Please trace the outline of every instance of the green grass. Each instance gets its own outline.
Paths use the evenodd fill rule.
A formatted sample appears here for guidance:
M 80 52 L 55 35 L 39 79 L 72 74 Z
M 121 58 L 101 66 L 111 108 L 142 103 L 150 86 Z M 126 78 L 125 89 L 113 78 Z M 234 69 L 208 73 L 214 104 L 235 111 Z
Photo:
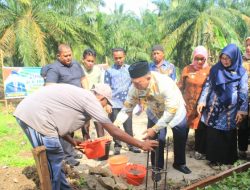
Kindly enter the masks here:
M 31 151 L 32 148 L 28 140 L 22 130 L 17 123 L 15 119 L 12 115 L 12 114 L 5 112 L 7 111 L 3 111 L 1 112 L 0 113 L 0 166 L 9 166 L 22 167 L 34 164 L 34 160 Z
M 245 190 L 249 190 L 250 184 L 250 169 L 249 169 L 245 172 L 239 173 L 235 173 L 234 171 L 233 175 L 226 178 L 221 181 L 218 182 L 203 189 L 210 190 Z

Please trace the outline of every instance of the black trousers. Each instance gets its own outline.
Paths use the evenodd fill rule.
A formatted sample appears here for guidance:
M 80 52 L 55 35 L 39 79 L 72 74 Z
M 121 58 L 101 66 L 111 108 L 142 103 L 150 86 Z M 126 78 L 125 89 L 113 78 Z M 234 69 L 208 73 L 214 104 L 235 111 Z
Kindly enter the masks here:
M 244 119 L 240 125 L 237 132 L 238 132 L 238 149 L 241 151 L 247 151 L 248 147 L 248 140 L 250 132 L 250 129 L 248 125 L 248 117 Z
M 179 165 L 185 165 L 186 163 L 185 151 L 187 138 L 188 134 L 188 130 L 186 122 L 186 117 L 179 125 L 172 128 L 174 145 L 174 164 Z M 154 139 L 157 139 L 159 142 L 159 147 L 155 149 L 157 150 L 151 152 L 151 160 L 152 166 L 161 169 L 165 168 L 164 167 L 164 155 L 165 139 L 167 131 L 167 129 L 165 128 L 160 130 L 158 134 Z M 148 118 L 148 123 L 147 128 L 152 128 L 155 124 L 153 121 Z
M 133 136 L 132 123 L 132 114 L 123 124 L 124 131 L 131 136 Z M 109 116 L 110 120 L 113 122 L 114 122 L 117 116 L 121 109 L 122 108 L 114 108 L 113 107 L 112 112 Z M 114 140 L 114 147 L 122 147 L 121 142 L 119 140 L 115 139 Z M 128 144 L 128 147 L 132 146 Z

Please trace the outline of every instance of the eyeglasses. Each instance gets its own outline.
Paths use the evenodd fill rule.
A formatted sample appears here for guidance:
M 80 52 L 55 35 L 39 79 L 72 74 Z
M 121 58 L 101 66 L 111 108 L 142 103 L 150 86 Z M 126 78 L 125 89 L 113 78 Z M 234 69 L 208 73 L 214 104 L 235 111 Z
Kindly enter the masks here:
M 224 61 L 231 61 L 231 59 L 229 57 L 225 56 L 221 56 L 220 59 Z
M 197 61 L 205 61 L 207 59 L 203 58 L 195 57 L 194 60 Z

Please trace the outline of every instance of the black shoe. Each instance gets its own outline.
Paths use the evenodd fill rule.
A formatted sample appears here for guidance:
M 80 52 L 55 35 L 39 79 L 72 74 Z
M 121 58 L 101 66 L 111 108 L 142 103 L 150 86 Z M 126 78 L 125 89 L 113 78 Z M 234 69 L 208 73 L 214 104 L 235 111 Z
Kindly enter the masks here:
M 152 180 L 155 182 L 157 182 L 161 180 L 161 174 L 160 170 L 154 170 L 153 168 L 152 173 Z
M 129 146 L 129 151 L 133 152 L 134 153 L 141 153 L 141 150 L 139 148 L 132 146 L 130 148 Z
M 82 159 L 82 154 L 75 154 L 74 157 L 76 159 Z
M 72 167 L 77 166 L 81 163 L 80 162 L 74 159 L 68 159 L 70 160 L 66 160 L 66 164 L 70 165 Z
M 114 147 L 114 155 L 120 155 L 120 149 L 122 148 L 118 147 Z
M 191 172 L 191 170 L 185 165 L 179 165 L 173 164 L 173 167 L 177 170 L 185 174 L 190 174 Z

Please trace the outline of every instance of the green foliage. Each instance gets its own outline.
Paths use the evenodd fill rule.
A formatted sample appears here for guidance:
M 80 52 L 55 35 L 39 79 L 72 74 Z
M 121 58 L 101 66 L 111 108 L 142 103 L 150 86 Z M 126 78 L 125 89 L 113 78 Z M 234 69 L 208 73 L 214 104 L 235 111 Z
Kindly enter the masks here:
M 85 23 L 81 19 L 78 15 L 74 16 L 69 16 L 74 12 L 68 12 L 62 13 L 64 7 L 73 6 L 72 3 L 74 2 L 76 7 L 78 1 L 68 1 L 63 4 L 61 8 L 55 5 L 55 1 L 44 0 L 46 1 L 33 0 L 19 1 L 7 0 L 5 1 L 0 1 L 0 49 L 3 50 L 5 56 L 8 56 L 12 58 L 12 65 L 17 66 L 39 66 L 44 65 L 54 59 L 56 54 L 57 46 L 60 43 L 67 43 L 76 46 L 83 43 L 88 44 L 92 44 L 92 41 L 100 44 L 101 41 L 96 33 Z
M 86 187 L 87 183 L 83 177 L 79 177 L 81 178 L 76 182 L 78 182 L 78 186 L 83 187 L 81 188 Z
M 214 1 L 216 0 L 172 0 L 168 1 L 160 0 L 152 0 L 158 9 L 153 12 L 148 10 L 142 11 L 140 16 L 134 15 L 133 13 L 124 11 L 124 5 L 115 8 L 114 12 L 110 14 L 100 12 L 99 8 L 105 4 L 102 0 L 73 0 L 69 1 L 63 0 L 21 0 L 17 1 L 13 0 L 0 0 L 0 48 L 4 53 L 6 66 L 41 66 L 50 62 L 56 58 L 56 51 L 59 43 L 67 43 L 71 45 L 74 53 L 75 59 L 80 60 L 84 49 L 89 47 L 96 50 L 98 63 L 105 62 L 107 59 L 109 63 L 113 63 L 111 49 L 115 47 L 122 47 L 126 49 L 127 53 L 127 62 L 131 63 L 138 59 L 151 60 L 151 47 L 156 44 L 162 44 L 165 48 L 166 59 L 172 62 L 181 69 L 186 65 L 190 63 L 193 49 L 199 45 L 204 45 L 209 51 L 209 55 L 212 56 L 211 62 L 215 63 L 222 48 L 229 43 L 235 43 L 243 49 L 244 38 L 250 34 L 250 2 L 247 0 L 236 1 L 224 0 Z
M 226 6 L 225 2 L 216 4 L 214 1 L 202 0 L 200 1 L 190 0 L 184 2 L 173 8 L 162 16 L 165 24 L 165 34 L 162 42 L 166 48 L 166 53 L 178 63 L 175 64 L 181 68 L 190 63 L 192 52 L 195 47 L 199 45 L 204 45 L 209 51 L 211 56 L 216 60 L 218 55 L 222 48 L 226 46 L 229 43 L 235 43 L 239 46 L 241 46 L 244 38 L 248 31 L 247 24 L 243 18 L 243 14 L 238 10 L 230 6 Z
M 101 34 L 104 40 L 105 47 L 105 51 L 103 57 L 107 56 L 109 59 L 109 63 L 112 62 L 112 48 L 118 47 L 122 47 L 126 50 L 127 54 L 127 58 L 126 59 L 128 63 L 130 63 L 138 59 L 142 59 L 149 60 L 149 55 L 147 52 L 148 44 L 146 45 L 148 39 L 145 35 L 147 34 L 146 30 L 142 31 L 142 24 L 139 18 L 134 15 L 130 13 L 124 13 L 122 5 L 119 7 L 117 7 L 112 15 L 99 14 L 98 19 L 98 30 Z
M 14 118 L 11 114 L 4 112 L 0 112 L 0 162 L 0 166 L 6 165 L 9 166 L 27 166 L 35 163 L 34 162 L 33 157 L 31 153 L 31 146 L 28 140 L 24 134 L 21 128 L 19 127 Z
M 237 160 L 234 164 L 233 163 L 234 167 L 236 167 L 242 164 L 244 164 L 248 161 L 244 160 Z
M 233 175 L 230 176 L 226 178 L 219 182 L 205 188 L 203 189 L 210 190 L 229 190 L 227 189 L 234 190 L 239 190 L 248 189 L 250 186 L 250 169 L 249 169 L 245 172 L 239 173 L 235 173 L 234 171 Z

